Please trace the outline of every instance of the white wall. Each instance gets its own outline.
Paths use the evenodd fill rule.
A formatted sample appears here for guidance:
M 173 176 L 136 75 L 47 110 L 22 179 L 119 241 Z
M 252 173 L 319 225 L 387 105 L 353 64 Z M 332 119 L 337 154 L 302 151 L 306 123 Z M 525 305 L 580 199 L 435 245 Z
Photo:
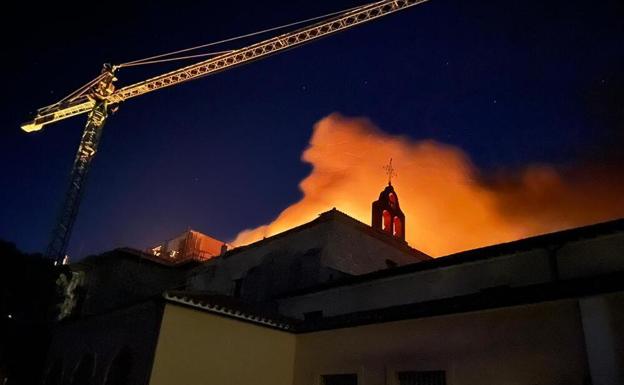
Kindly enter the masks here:
M 294 385 L 320 385 L 320 377 L 325 374 L 358 373 L 358 385 L 397 385 L 397 371 L 445 370 L 448 385 L 583 385 L 588 373 L 577 301 L 569 300 L 494 310 L 392 322 L 297 335 Z
M 529 251 L 495 257 L 487 259 L 409 273 L 374 280 L 348 286 L 342 286 L 318 292 L 280 300 L 280 310 L 283 314 L 301 319 L 304 313 L 321 310 L 327 316 L 343 314 L 359 311 L 432 300 L 476 293 L 484 289 L 505 285 L 512 287 L 529 285 L 547 282 L 553 280 L 553 272 L 548 258 L 553 249 L 535 249 Z M 565 279 L 624 270 L 624 234 L 615 234 L 594 238 L 571 242 L 556 251 L 560 279 Z

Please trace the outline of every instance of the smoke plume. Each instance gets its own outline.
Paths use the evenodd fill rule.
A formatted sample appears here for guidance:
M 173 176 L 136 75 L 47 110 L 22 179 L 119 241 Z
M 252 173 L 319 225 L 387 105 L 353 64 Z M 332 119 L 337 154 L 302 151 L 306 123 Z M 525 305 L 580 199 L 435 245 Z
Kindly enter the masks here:
M 440 256 L 459 251 L 617 218 L 624 216 L 624 180 L 616 168 L 597 165 L 587 165 L 565 170 L 546 165 L 531 165 L 522 170 L 483 176 L 462 149 L 432 140 L 414 141 L 409 138 L 387 135 L 365 119 L 348 118 L 333 113 L 316 124 L 309 146 L 302 155 L 302 160 L 312 165 L 312 172 L 299 184 L 304 197 L 282 211 L 270 224 L 241 232 L 232 243 L 238 247 L 283 231 L 316 218 L 318 214 L 334 207 L 365 223 L 370 223 L 370 208 L 387 182 L 382 166 L 392 157 L 398 174 L 393 183 L 406 218 L 406 239 L 410 245 L 433 256 Z

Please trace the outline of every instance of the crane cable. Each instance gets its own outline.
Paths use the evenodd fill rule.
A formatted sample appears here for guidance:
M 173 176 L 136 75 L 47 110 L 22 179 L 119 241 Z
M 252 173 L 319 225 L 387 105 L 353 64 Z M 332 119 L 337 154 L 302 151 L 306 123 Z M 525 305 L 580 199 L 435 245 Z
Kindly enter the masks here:
M 206 53 L 202 54 L 160 59 L 162 58 L 177 54 L 217 45 L 246 38 L 251 37 L 278 30 L 331 17 L 336 15 L 345 13 L 367 7 L 375 3 L 367 3 L 369 4 L 362 5 L 339 11 L 334 12 L 319 16 L 266 29 L 238 36 L 217 41 L 193 47 L 153 56 L 124 63 L 115 66 L 116 68 L 120 68 L 165 62 L 217 55 L 233 52 L 235 50 L 230 50 Z
M 68 101 L 70 102 L 76 99 L 85 94 L 86 91 L 88 91 L 90 87 L 97 83 L 105 74 L 101 74 L 96 77 L 88 82 L 65 97 L 58 102 L 48 106 L 38 109 L 43 110 L 49 109 L 55 107 L 61 103 Z
M 213 56 L 230 53 L 236 50 L 229 50 L 217 51 L 199 54 L 174 57 L 167 57 L 177 54 L 196 50 L 225 43 L 243 39 L 307 23 L 358 10 L 374 4 L 374 2 L 358 6 L 291 23 L 229 38 L 193 47 L 170 52 L 128 62 L 113 66 L 116 68 L 123 68 L 144 65 L 183 60 Z M 71 101 L 81 96 L 94 84 L 102 78 L 104 75 L 103 73 L 68 95 L 59 102 L 42 109 L 53 107 L 65 101 Z
M 118 68 L 124 68 L 142 65 L 153 64 L 173 61 L 184 60 L 194 58 L 198 58 L 210 56 L 214 56 L 233 52 L 233 50 L 227 50 L 223 51 L 210 52 L 201 54 L 183 56 L 154 60 L 142 59 L 149 61 L 131 62 L 115 66 Z M 169 56 L 167 55 L 157 55 L 161 57 L 164 56 Z

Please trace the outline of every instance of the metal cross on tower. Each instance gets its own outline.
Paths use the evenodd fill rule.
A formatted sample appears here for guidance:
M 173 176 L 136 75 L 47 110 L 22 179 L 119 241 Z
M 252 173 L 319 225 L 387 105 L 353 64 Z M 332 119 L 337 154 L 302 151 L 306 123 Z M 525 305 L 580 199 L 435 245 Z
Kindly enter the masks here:
M 392 182 L 392 178 L 397 176 L 397 174 L 392 164 L 392 158 L 390 158 L 389 164 L 383 167 L 386 172 L 386 173 L 388 176 L 388 185 L 392 185 L 391 180 Z

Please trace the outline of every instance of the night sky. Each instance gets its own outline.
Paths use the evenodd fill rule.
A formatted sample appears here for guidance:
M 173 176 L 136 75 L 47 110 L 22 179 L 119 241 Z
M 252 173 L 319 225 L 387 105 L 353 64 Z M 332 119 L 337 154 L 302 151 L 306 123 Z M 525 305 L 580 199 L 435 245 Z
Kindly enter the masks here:
M 482 170 L 511 169 L 532 163 L 571 164 L 618 153 L 622 144 L 624 77 L 624 6 L 621 0 L 583 1 L 482 1 L 432 0 L 427 3 L 285 53 L 203 79 L 129 100 L 108 121 L 74 231 L 69 253 L 74 259 L 121 246 L 143 247 L 174 236 L 190 227 L 227 241 L 243 229 L 266 223 L 301 196 L 297 185 L 311 170 L 299 160 L 316 122 L 331 113 L 367 117 L 386 132 L 418 139 L 431 138 L 463 148 Z M 119 63 L 259 30 L 362 4 L 357 1 L 277 1 L 203 2 L 134 1 L 131 5 L 100 2 L 99 8 L 22 4 L 21 9 L 7 16 L 20 21 L 21 29 L 3 24 L 3 100 L 0 118 L 0 238 L 14 242 L 25 251 L 42 251 L 46 245 L 66 189 L 67 179 L 85 120 L 83 116 L 52 125 L 37 133 L 27 135 L 18 128 L 38 108 L 54 102 L 98 74 L 103 62 Z M 161 65 L 123 69 L 119 74 L 119 87 L 178 66 Z

